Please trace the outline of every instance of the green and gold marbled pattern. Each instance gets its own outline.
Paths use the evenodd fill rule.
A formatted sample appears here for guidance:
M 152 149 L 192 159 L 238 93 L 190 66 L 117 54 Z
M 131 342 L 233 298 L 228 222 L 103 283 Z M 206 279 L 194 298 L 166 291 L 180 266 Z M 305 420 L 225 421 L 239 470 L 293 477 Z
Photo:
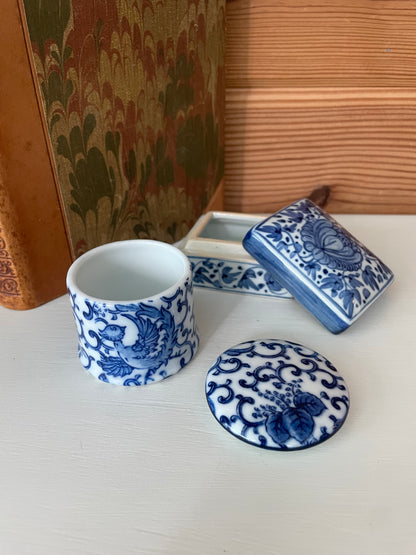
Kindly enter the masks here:
M 184 236 L 207 205 L 223 176 L 224 66 L 224 36 L 225 0 L 212 0 L 23 0 L 35 69 L 42 101 L 72 248 L 75 256 L 99 244 L 129 238 L 150 238 L 172 242 Z

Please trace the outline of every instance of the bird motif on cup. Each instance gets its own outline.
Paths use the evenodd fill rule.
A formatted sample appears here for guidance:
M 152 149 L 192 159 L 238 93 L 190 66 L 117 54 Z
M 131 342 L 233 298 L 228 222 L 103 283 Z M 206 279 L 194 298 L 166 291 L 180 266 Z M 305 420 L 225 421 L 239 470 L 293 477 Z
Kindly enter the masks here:
M 100 332 L 101 341 L 111 343 L 118 356 L 108 356 L 101 354 L 100 365 L 107 374 L 116 377 L 122 377 L 138 370 L 146 371 L 150 374 L 154 372 L 164 363 L 168 360 L 175 342 L 174 323 L 170 314 L 166 311 L 162 314 L 156 309 L 149 307 L 148 314 L 134 317 L 130 314 L 122 314 L 123 317 L 129 319 L 135 327 L 137 332 L 136 341 L 131 345 L 125 344 L 126 326 L 111 323 L 106 325 Z M 154 319 L 155 315 L 159 317 Z

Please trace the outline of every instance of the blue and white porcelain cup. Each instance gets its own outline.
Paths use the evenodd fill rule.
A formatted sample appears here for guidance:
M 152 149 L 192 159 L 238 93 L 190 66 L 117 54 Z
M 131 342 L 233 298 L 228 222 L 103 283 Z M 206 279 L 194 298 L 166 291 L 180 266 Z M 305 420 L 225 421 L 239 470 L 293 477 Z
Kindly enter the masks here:
M 67 285 L 78 333 L 78 352 L 81 363 L 91 374 L 102 381 L 124 386 L 137 386 L 157 382 L 176 373 L 191 361 L 197 350 L 199 341 L 193 308 L 193 296 L 191 266 L 187 256 L 174 246 L 153 240 L 127 240 L 102 245 L 85 253 L 72 264 L 67 275 Z

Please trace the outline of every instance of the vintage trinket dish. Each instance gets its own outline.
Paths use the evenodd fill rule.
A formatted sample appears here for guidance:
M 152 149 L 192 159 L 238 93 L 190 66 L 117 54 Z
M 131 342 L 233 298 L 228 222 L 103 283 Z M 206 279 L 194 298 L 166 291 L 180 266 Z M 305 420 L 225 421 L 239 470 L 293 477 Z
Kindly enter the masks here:
M 291 341 L 275 339 L 246 341 L 223 352 L 208 372 L 206 379 L 206 395 L 209 406 L 215 418 L 231 434 L 252 445 L 273 450 L 296 450 L 308 448 L 327 440 L 339 430 L 347 416 L 350 402 L 347 386 L 335 368 L 326 358 L 314 351 Z
M 196 223 L 188 235 L 184 243 L 180 247 L 188 257 L 192 265 L 194 286 L 219 290 L 274 297 L 291 298 L 293 297 L 243 248 L 242 241 L 251 227 L 263 220 L 264 216 L 215 211 L 206 213 Z
M 384 263 L 323 210 L 307 199 L 302 199 L 281 210 L 253 226 L 243 240 L 244 248 L 284 287 L 325 326 L 333 333 L 341 332 L 350 326 L 386 289 L 394 279 L 393 273 Z

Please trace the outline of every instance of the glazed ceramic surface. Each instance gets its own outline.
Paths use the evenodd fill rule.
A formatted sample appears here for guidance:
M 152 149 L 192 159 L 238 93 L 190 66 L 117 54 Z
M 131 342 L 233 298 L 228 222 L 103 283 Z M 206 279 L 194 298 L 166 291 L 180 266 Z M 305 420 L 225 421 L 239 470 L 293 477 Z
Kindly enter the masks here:
M 245 250 L 242 244 L 243 239 L 251 227 L 263 220 L 261 216 L 246 214 L 239 214 L 228 212 L 209 212 L 200 218 L 189 234 L 183 246 L 183 251 L 189 258 L 192 265 L 194 285 L 199 287 L 232 292 L 284 298 L 292 298 L 291 294 Z
M 173 246 L 155 241 L 135 240 L 108 244 L 89 251 L 73 263 L 68 273 L 67 284 L 78 333 L 79 345 L 78 352 L 82 365 L 93 375 L 102 381 L 125 386 L 137 386 L 159 381 L 179 371 L 192 359 L 198 347 L 199 340 L 193 310 L 192 280 L 190 264 L 186 256 Z
M 274 279 L 270 273 L 257 263 L 253 262 L 246 262 L 208 257 L 188 256 L 191 262 L 193 273 L 193 279 L 195 286 L 220 290 L 258 295 L 273 296 L 284 298 L 292 298 L 292 295 L 286 290 Z
M 296 450 L 313 446 L 331 437 L 344 424 L 349 408 L 349 395 L 345 382 L 334 367 L 326 358 L 314 351 L 290 341 L 274 339 L 246 341 L 223 352 L 206 376 L 206 394 L 209 406 L 216 419 L 225 429 L 238 438 L 255 446 L 277 450 Z
M 247 251 L 265 267 L 280 284 L 284 287 L 333 333 L 339 333 L 349 326 L 383 293 L 394 277 L 392 271 L 378 258 L 330 216 L 309 200 L 303 198 L 252 227 L 242 242 Z

